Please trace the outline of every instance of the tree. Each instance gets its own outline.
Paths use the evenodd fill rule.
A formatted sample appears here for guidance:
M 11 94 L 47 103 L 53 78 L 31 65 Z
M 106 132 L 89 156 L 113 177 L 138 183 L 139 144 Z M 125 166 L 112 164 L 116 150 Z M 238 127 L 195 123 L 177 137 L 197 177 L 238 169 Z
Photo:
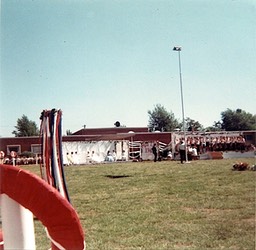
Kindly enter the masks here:
M 227 131 L 234 131 L 251 130 L 255 130 L 256 128 L 256 115 L 252 115 L 251 113 L 247 113 L 241 109 L 234 110 L 228 109 L 227 110 L 222 112 L 221 115 L 221 128 Z
M 213 126 L 210 126 L 206 128 L 205 129 L 206 132 L 217 131 L 222 131 L 221 124 L 221 122 L 219 121 L 216 122 L 215 120 Z
M 17 120 L 17 125 L 15 127 L 16 130 L 15 130 L 11 133 L 15 135 L 15 137 L 31 136 L 35 136 L 39 135 L 39 130 L 35 122 L 28 119 L 29 118 L 25 115 L 22 116 L 22 117 Z
M 180 127 L 179 123 L 172 112 L 168 112 L 164 107 L 159 104 L 157 104 L 151 112 L 149 109 L 148 113 L 149 117 L 149 122 L 148 126 L 150 131 L 156 131 L 156 130 L 164 132 L 167 131 L 172 131 L 177 128 Z
M 203 127 L 199 122 L 192 119 L 188 117 L 185 120 L 186 126 L 188 131 L 202 131 L 203 129 Z
M 70 129 L 67 129 L 66 132 L 67 137 L 68 135 L 72 135 L 73 134 Z

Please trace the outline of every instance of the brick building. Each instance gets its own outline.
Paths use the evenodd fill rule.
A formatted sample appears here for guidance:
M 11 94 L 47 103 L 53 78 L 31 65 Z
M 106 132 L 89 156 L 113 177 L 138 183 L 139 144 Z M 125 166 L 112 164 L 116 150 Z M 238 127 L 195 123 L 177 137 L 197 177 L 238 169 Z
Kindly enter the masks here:
M 159 141 L 168 144 L 171 142 L 172 134 L 171 132 L 148 132 L 148 127 L 115 127 L 111 128 L 87 128 L 79 130 L 71 135 L 61 137 L 63 142 L 72 142 L 95 141 L 104 141 L 108 140 L 115 141 L 126 140 L 134 142 L 137 141 L 147 141 L 145 142 Z M 6 155 L 10 155 L 10 151 L 14 151 L 19 154 L 25 151 L 31 152 L 37 154 L 41 154 L 41 140 L 39 136 L 32 136 L 30 137 L 0 137 L 0 150 L 4 152 Z
M 113 127 L 111 128 L 87 128 L 81 129 L 71 135 L 61 137 L 63 142 L 76 142 L 83 143 L 81 142 L 114 141 L 128 141 L 130 146 L 130 151 L 135 151 L 136 147 L 140 148 L 141 153 L 146 145 L 149 149 L 153 143 L 158 142 L 164 147 L 167 145 L 174 145 L 174 139 L 178 133 L 166 132 L 148 132 L 148 127 Z M 0 137 L 0 150 L 4 152 L 6 156 L 10 155 L 10 151 L 14 151 L 20 154 L 26 151 L 41 155 L 41 141 L 40 137 L 36 136 L 31 137 Z M 245 139 L 246 144 L 251 145 L 251 144 L 256 145 L 256 131 L 241 131 L 233 133 L 240 135 Z M 188 137 L 207 136 L 211 136 L 210 132 L 207 133 L 199 132 L 197 133 L 188 133 Z M 221 137 L 226 136 L 233 132 L 223 132 L 211 133 Z

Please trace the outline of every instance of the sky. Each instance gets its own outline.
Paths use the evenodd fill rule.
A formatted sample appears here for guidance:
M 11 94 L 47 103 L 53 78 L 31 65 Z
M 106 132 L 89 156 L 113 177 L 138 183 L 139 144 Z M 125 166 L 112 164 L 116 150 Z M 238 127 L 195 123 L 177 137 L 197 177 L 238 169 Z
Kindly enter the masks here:
M 181 121 L 182 117 L 179 63 L 178 52 L 172 50 L 175 45 L 183 46 L 180 54 L 184 109 L 185 116 L 200 122 L 205 127 L 212 126 L 215 121 L 221 120 L 221 112 L 229 109 L 234 110 L 238 108 L 255 115 L 256 75 L 256 0 L 76 0 L 1 0 L 1 64 L 0 107 L 0 136 L 5 137 L 14 136 L 12 132 L 17 124 L 17 119 L 25 115 L 40 127 L 40 115 L 43 110 L 56 108 L 62 110 L 62 121 L 63 135 L 68 130 L 75 132 L 82 129 L 84 125 L 88 128 L 113 127 L 116 121 L 127 127 L 147 127 L 149 118 L 148 113 L 159 104 Z

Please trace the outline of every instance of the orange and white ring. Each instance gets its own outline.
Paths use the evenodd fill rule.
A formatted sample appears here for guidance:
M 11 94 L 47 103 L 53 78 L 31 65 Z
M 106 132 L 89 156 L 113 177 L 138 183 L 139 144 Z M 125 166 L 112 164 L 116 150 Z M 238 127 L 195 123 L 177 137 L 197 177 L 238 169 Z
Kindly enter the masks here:
M 58 191 L 43 180 L 37 176 L 20 168 L 8 165 L 4 165 L 0 164 L 0 194 L 5 194 L 29 210 L 40 220 L 47 230 L 52 243 L 53 249 L 64 249 L 81 250 L 85 249 L 84 235 L 82 227 L 79 220 L 78 215 L 73 207 L 66 199 L 62 197 Z M 0 240 L 0 250 L 1 248 L 1 238 Z

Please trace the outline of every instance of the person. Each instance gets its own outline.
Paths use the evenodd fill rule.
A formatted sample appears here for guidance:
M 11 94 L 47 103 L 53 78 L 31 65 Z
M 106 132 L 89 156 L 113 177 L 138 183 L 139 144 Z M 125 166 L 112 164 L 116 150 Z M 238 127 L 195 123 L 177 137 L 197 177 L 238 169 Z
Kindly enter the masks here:
M 168 151 L 167 158 L 171 160 L 173 159 L 172 152 L 170 151 Z
M 66 153 L 67 163 L 68 166 L 73 164 L 72 159 L 68 152 Z
M 156 144 L 154 144 L 152 148 L 152 152 L 154 156 L 154 162 L 158 161 L 157 160 L 157 151 Z
M 94 153 L 96 152 L 92 151 L 91 155 L 91 159 L 95 158 L 94 157 Z
M 117 159 L 116 151 L 114 149 L 112 152 L 112 156 L 115 163 Z
M 79 165 L 79 158 L 76 150 L 75 153 L 73 156 L 73 161 L 75 165 Z
M 95 156 L 95 152 L 93 151 L 91 152 L 90 163 L 95 163 L 96 161 Z
M 105 160 L 109 162 L 113 162 L 114 160 L 112 155 L 109 150 L 108 152 L 107 150 L 107 155 Z
M 86 162 L 87 164 L 91 163 L 91 158 L 90 153 L 91 152 L 87 151 Z
M 5 153 L 2 151 L 0 151 L 0 164 L 3 164 L 4 163 L 4 159 Z
M 190 144 L 187 148 L 187 156 L 189 161 L 193 160 L 192 159 L 192 156 L 193 150 L 191 145 Z
M 126 159 L 125 150 L 122 150 L 122 161 L 126 161 Z
M 180 160 L 182 165 L 185 160 L 186 162 L 186 146 L 184 141 L 182 140 L 179 146 Z
M 198 155 L 196 146 L 194 144 L 192 147 L 192 158 L 193 160 L 197 159 Z

